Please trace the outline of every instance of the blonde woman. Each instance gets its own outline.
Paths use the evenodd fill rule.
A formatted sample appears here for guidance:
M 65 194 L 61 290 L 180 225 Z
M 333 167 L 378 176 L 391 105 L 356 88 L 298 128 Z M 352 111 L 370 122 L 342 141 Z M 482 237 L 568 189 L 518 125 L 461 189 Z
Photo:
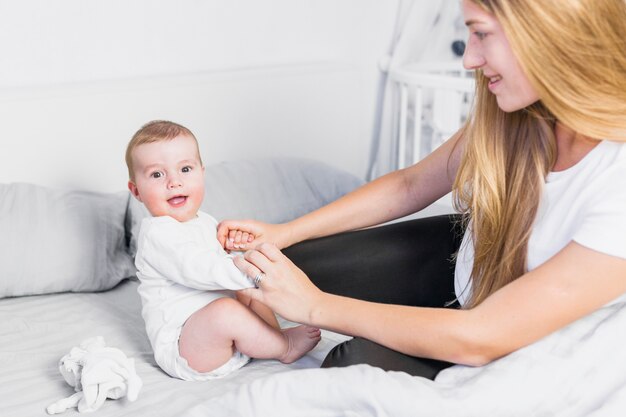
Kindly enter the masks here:
M 422 162 L 372 182 L 333 203 L 286 224 L 272 225 L 251 221 L 226 221 L 220 225 L 219 238 L 226 247 L 250 249 L 235 262 L 244 273 L 257 279 L 260 288 L 245 291 L 288 319 L 358 337 L 333 351 L 327 366 L 363 362 L 431 377 L 450 363 L 480 366 L 534 342 L 626 294 L 626 42 L 626 2 L 622 0 L 463 0 L 463 14 L 470 33 L 463 66 L 476 71 L 477 88 L 473 112 L 463 129 Z M 436 256 L 445 260 L 455 249 L 454 237 L 442 238 L 431 229 L 450 231 L 448 220 L 432 219 L 339 235 L 294 246 L 285 251 L 305 268 L 318 287 L 280 250 L 299 242 L 382 223 L 420 210 L 452 190 L 466 228 L 456 259 L 454 278 L 442 268 L 433 269 L 427 264 Z M 325 249 L 316 261 L 311 261 L 311 248 Z M 375 266 L 389 257 L 386 274 Z M 441 246 L 445 255 L 427 252 Z M 461 308 L 443 308 L 455 300 Z M 322 290 L 334 285 L 335 295 Z M 333 276 L 333 258 L 338 262 Z M 389 242 L 389 251 L 380 242 Z

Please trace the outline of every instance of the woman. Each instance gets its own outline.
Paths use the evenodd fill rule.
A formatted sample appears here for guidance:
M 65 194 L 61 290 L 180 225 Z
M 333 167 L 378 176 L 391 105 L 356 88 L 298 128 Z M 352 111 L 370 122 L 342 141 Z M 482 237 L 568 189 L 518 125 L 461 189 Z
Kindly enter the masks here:
M 521 1 L 493 0 L 463 0 L 463 13 L 470 32 L 463 66 L 476 71 L 477 88 L 473 113 L 464 127 L 434 153 L 412 167 L 389 174 L 316 211 L 281 226 L 249 221 L 227 221 L 220 224 L 219 238 L 227 248 L 251 249 L 235 262 L 240 269 L 258 281 L 259 289 L 246 290 L 247 295 L 264 303 L 287 319 L 367 339 L 409 356 L 436 359 L 444 362 L 480 366 L 524 347 L 603 306 L 626 292 L 626 97 L 626 3 L 622 0 L 535 0 Z M 305 274 L 279 250 L 304 240 L 375 225 L 420 210 L 452 190 L 467 227 L 456 260 L 454 284 L 456 297 L 462 308 L 437 308 L 382 304 L 326 293 L 315 287 Z M 350 257 L 350 248 L 342 247 L 344 257 Z M 430 277 L 436 287 L 438 277 Z

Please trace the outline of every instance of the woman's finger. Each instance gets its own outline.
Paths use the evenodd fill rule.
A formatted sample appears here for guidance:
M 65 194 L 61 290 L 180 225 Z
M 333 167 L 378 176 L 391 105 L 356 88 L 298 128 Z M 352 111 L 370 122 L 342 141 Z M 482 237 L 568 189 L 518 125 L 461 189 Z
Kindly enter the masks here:
M 244 253 L 244 259 L 255 266 L 262 272 L 267 273 L 271 273 L 273 269 L 272 266 L 272 261 L 269 259 L 262 253 L 258 251 L 253 249 L 254 250 L 249 250 Z
M 227 227 L 225 227 L 221 222 L 217 227 L 217 239 L 220 244 L 223 248 L 228 249 L 228 248 L 227 244 L 229 231 Z
M 262 295 L 256 295 L 257 299 L 261 301 L 278 314 L 289 320 L 302 323 L 306 323 L 310 318 L 311 312 L 320 291 L 308 278 L 305 273 L 296 266 L 273 245 L 260 245 L 259 250 L 247 250 L 244 255 L 235 258 L 235 263 L 237 267 L 254 281 L 258 273 L 260 280 L 259 285 Z M 278 261 L 273 261 L 269 259 L 266 253 Z
M 262 254 L 270 260 L 276 262 L 285 258 L 285 256 L 274 244 L 270 243 L 260 243 L 255 249 Z
M 253 264 L 247 261 L 243 256 L 240 255 L 233 258 L 233 261 L 236 267 L 249 278 L 252 283 L 256 285 L 260 282 L 255 282 L 255 278 L 259 276 L 263 275 L 263 271 L 262 271 L 257 267 Z

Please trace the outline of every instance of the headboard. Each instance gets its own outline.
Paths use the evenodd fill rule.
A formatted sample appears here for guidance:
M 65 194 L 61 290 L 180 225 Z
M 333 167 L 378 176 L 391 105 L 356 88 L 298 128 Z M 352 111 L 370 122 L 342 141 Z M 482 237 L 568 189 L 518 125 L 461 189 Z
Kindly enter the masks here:
M 369 122 L 362 120 L 362 89 L 355 69 L 346 64 L 318 62 L 298 65 L 235 69 L 227 71 L 174 75 L 154 78 L 119 80 L 57 86 L 32 87 L 0 91 L 0 116 L 2 123 L 0 138 L 0 183 L 28 182 L 47 186 L 108 192 L 126 189 L 127 175 L 124 159 L 125 146 L 132 135 L 143 123 L 155 119 L 165 119 L 178 122 L 191 129 L 199 140 L 203 161 L 207 164 L 228 160 L 276 156 L 293 156 L 321 160 L 363 177 L 367 159 Z

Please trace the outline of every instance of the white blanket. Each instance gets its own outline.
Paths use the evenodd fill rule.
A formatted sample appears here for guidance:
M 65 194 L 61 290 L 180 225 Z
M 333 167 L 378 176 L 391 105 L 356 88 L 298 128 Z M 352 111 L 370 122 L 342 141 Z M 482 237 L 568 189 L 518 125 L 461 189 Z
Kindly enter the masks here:
M 218 398 L 212 398 L 188 410 L 183 415 L 187 417 L 226 416 L 319 417 L 342 416 L 434 416 L 438 417 L 457 416 L 496 417 L 509 416 L 545 416 L 616 417 L 626 415 L 626 296 L 539 341 L 483 367 L 454 366 L 441 372 L 434 382 L 400 372 L 387 372 L 365 365 L 359 365 L 346 368 L 302 370 L 278 374 L 241 386 L 236 390 Z

